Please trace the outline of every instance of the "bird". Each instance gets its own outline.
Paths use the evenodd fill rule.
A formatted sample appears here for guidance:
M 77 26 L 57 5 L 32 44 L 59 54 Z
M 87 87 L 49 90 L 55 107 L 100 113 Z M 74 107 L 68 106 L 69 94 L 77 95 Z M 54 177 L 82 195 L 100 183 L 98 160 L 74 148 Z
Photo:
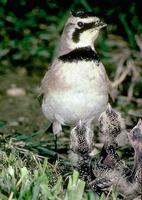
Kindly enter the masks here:
M 99 121 L 99 131 L 104 137 L 104 144 L 99 154 L 92 158 L 92 169 L 96 179 L 91 182 L 90 183 L 90 187 L 94 190 L 101 190 L 105 188 L 107 188 L 120 178 L 124 174 L 128 176 L 131 172 L 131 171 L 126 164 L 120 157 L 117 153 L 116 150 L 118 146 L 117 139 L 117 138 L 125 128 L 125 124 L 124 120 L 119 112 L 112 108 L 110 104 L 108 103 L 106 110 L 101 114 L 98 121 Z
M 113 178 L 116 172 L 116 170 L 112 169 L 117 166 L 117 160 L 120 164 L 120 159 L 118 159 L 114 153 L 114 151 L 107 146 L 105 150 L 106 154 L 104 154 L 104 150 L 102 150 L 100 154 L 92 158 L 92 154 L 94 141 L 93 137 L 94 137 L 93 131 L 89 128 L 88 128 L 86 124 L 80 120 L 75 127 L 71 130 L 70 139 L 70 152 L 69 156 L 70 160 L 74 167 L 78 170 L 80 174 L 80 178 L 84 180 L 86 183 L 88 188 L 89 188 L 95 192 L 95 194 L 99 195 L 101 194 L 101 190 L 105 188 L 106 187 L 108 188 L 112 183 L 112 176 Z M 117 174 L 118 176 L 118 171 Z
M 117 137 L 126 129 L 124 119 L 122 118 L 121 113 L 112 108 L 110 104 L 108 103 L 106 110 L 101 114 L 98 121 L 99 121 L 99 132 L 104 138 L 104 144 L 99 155 L 99 156 L 93 158 L 92 163 L 94 170 L 95 174 L 97 171 L 97 174 L 102 174 L 103 166 L 105 172 L 106 168 L 107 167 L 111 169 L 115 167 L 115 169 L 123 169 L 124 171 L 124 173 L 130 173 L 129 169 L 128 168 L 117 153 L 116 154 L 116 150 L 118 146 Z M 92 154 L 91 154 L 92 156 L 94 155 Z M 105 164 L 105 168 L 104 166 Z
M 94 137 L 93 131 L 89 128 L 88 128 L 86 124 L 80 120 L 79 121 L 74 128 L 72 128 L 70 136 L 70 151 L 69 156 L 70 160 L 75 168 L 79 171 L 80 175 L 81 178 L 88 183 L 93 179 L 95 178 L 93 174 L 93 172 L 91 168 L 91 158 L 90 154 L 93 149 L 93 135 Z
M 137 124 L 131 131 L 127 133 L 128 135 L 130 145 L 134 148 L 134 163 L 132 168 L 128 167 L 125 161 L 117 154 L 116 150 L 117 146 L 117 142 L 116 140 L 118 135 L 121 134 L 121 130 L 125 127 L 124 122 L 122 118 L 120 113 L 116 112 L 109 104 L 106 110 L 101 116 L 99 120 L 103 123 L 103 120 L 107 118 L 108 124 L 101 123 L 101 130 L 103 130 L 103 134 L 107 134 L 109 139 L 111 137 L 113 138 L 109 143 L 107 139 L 106 142 L 102 148 L 101 152 L 97 156 L 92 157 L 93 146 L 94 142 L 92 130 L 88 128 L 86 124 L 81 121 L 71 130 L 70 139 L 70 148 L 73 153 L 70 157 L 71 161 L 78 170 L 82 179 L 86 182 L 87 186 L 97 194 L 99 195 L 103 192 L 109 192 L 111 186 L 120 193 L 123 197 L 127 199 L 131 199 L 135 198 L 141 194 L 142 176 L 142 122 L 140 119 Z M 112 126 L 108 130 L 108 126 Z M 76 157 L 75 162 L 74 161 L 74 156 Z M 115 128 L 119 126 L 119 129 Z M 115 123 L 113 122 L 115 118 Z
M 101 162 L 108 164 L 106 165 L 112 167 L 117 165 L 117 167 L 124 167 L 124 163 L 122 162 L 120 158 L 116 152 L 118 145 L 117 139 L 120 134 L 126 129 L 125 124 L 125 122 L 121 115 L 121 113 L 112 108 L 110 104 L 108 103 L 106 110 L 101 114 L 98 121 L 99 121 L 99 133 L 103 135 L 104 137 L 104 144 L 100 154 Z
M 135 191 L 141 193 L 142 196 L 142 119 L 139 119 L 137 124 L 131 131 L 126 134 L 128 134 L 128 138 L 130 143 L 134 150 L 134 160 L 133 171 L 132 175 L 129 179 L 130 181 L 134 183 L 135 187 Z
M 100 115 L 106 108 L 108 102 L 108 98 L 111 89 L 110 82 L 108 77 L 104 66 L 100 60 L 95 50 L 94 43 L 97 38 L 99 34 L 100 29 L 107 26 L 100 18 L 94 15 L 94 13 L 81 11 L 72 12 L 67 21 L 64 27 L 60 42 L 59 49 L 57 53 L 43 79 L 41 83 L 41 92 L 43 97 L 42 104 L 42 109 L 43 113 L 48 120 L 52 126 L 53 131 L 54 135 L 59 136 L 62 132 L 62 126 L 74 127 L 79 120 L 81 120 L 88 124 L 86 125 L 92 129 L 93 129 L 95 123 L 98 119 Z
M 101 114 L 98 120 L 99 122 L 99 134 L 104 137 L 104 141 L 105 145 L 112 145 L 114 148 L 118 146 L 117 138 L 125 129 L 126 131 L 125 121 L 122 116 L 121 113 L 112 108 L 112 106 L 108 103 L 106 110 Z
M 127 165 L 118 155 L 114 154 L 114 156 L 109 156 L 109 151 L 106 157 L 106 154 L 105 156 L 105 160 L 107 157 L 107 162 L 102 161 L 102 159 L 98 161 L 96 161 L 96 166 L 97 166 L 94 170 L 92 166 L 94 176 L 95 174 L 96 179 L 92 180 L 92 182 L 90 182 L 90 187 L 95 191 L 98 189 L 103 191 L 104 190 L 110 191 L 109 190 L 109 189 L 112 185 L 124 198 L 129 199 L 133 199 L 139 197 L 139 195 L 142 195 L 142 120 L 140 119 L 137 124 L 131 131 L 127 133 L 130 145 L 134 148 L 134 160 L 133 167 L 132 169 L 127 166 Z M 110 157 L 111 158 L 113 162 L 109 162 Z M 93 161 L 92 159 L 92 163 L 93 165 Z
M 71 130 L 70 139 L 70 152 L 69 157 L 74 167 L 78 170 L 80 174 L 80 178 L 82 178 L 87 184 L 87 186 L 97 194 L 101 194 L 101 190 L 105 189 L 103 188 L 108 188 L 112 183 L 112 178 L 114 178 L 115 174 L 120 175 L 120 173 L 118 173 L 118 169 L 113 170 L 115 169 L 118 164 L 118 163 L 122 165 L 121 163 L 121 159 L 119 157 L 115 152 L 114 146 L 110 144 L 104 145 L 102 149 L 100 154 L 97 155 L 92 157 L 92 154 L 94 142 L 94 136 L 93 132 L 85 123 L 80 120 L 75 127 Z M 112 109 L 112 107 L 110 110 L 110 105 L 108 105 L 108 107 L 105 112 L 108 112 L 108 108 L 111 113 Z M 107 128 L 106 124 L 104 124 L 103 123 L 101 127 L 104 132 L 106 130 L 102 127 L 103 125 Z M 101 120 L 105 114 L 101 115 Z M 106 133 L 110 135 L 113 133 Z

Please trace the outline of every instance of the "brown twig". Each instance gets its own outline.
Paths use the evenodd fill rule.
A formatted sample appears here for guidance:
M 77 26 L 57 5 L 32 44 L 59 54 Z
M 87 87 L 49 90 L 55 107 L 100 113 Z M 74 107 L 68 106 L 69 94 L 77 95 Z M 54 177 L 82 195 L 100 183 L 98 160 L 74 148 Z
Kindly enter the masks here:
M 126 77 L 129 73 L 130 72 L 130 68 L 126 68 L 126 69 L 121 75 L 119 78 L 120 79 L 115 80 L 117 81 L 112 82 L 112 88 L 116 88 L 124 81 Z

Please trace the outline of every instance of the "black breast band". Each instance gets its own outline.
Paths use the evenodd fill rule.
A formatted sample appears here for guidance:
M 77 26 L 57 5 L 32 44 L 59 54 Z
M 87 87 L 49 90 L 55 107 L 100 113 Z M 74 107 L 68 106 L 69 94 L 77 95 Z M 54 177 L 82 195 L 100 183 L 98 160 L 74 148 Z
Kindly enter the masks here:
M 94 51 L 89 47 L 86 47 L 82 48 L 77 48 L 69 53 L 61 56 L 58 58 L 64 62 L 68 62 L 72 63 L 70 62 L 86 61 L 97 61 L 99 62 L 100 60 L 98 56 L 95 51 Z

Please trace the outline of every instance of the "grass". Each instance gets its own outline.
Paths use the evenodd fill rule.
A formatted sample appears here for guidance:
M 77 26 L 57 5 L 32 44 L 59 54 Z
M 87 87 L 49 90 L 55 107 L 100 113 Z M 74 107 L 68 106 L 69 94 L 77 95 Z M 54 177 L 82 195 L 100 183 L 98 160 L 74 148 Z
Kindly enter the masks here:
M 26 161 L 21 159 L 17 154 L 11 153 L 7 157 L 6 153 L 1 151 L 0 154 L 1 157 L 4 162 L 2 167 L 1 165 L 0 180 L 0 196 L 1 200 L 6 200 L 6 199 L 10 200 L 14 199 L 15 200 L 35 200 L 39 199 L 44 200 L 48 199 L 51 200 L 59 199 L 64 200 L 72 200 L 76 199 L 80 200 L 82 199 L 87 200 L 87 198 L 83 198 L 85 185 L 85 182 L 79 179 L 79 173 L 76 171 L 73 172 L 73 174 L 67 177 L 67 188 L 65 189 L 62 176 L 58 174 L 51 164 L 45 159 L 41 161 L 32 154 L 29 154 Z M 31 166 L 27 166 L 27 161 L 30 165 Z M 30 163 L 29 162 L 30 159 Z
M 44 152 L 43 143 L 37 143 L 33 147 L 34 138 L 32 142 L 32 136 L 28 136 L 22 135 L 20 137 L 15 135 L 5 135 L 1 134 L 0 139 L 1 144 L 0 151 L 0 199 L 3 200 L 76 200 L 105 200 L 106 198 L 103 194 L 101 197 L 96 196 L 92 192 L 87 190 L 85 186 L 85 182 L 79 179 L 79 173 L 73 169 L 71 163 L 66 159 L 56 158 L 54 151 L 48 152 L 48 147 Z M 112 192 L 107 198 L 115 200 L 117 195 Z M 5 123 L 0 122 L 2 129 Z M 38 152 L 38 147 L 43 150 Z M 34 148 L 29 148 L 30 145 Z M 40 155 L 40 153 L 45 155 Z
M 15 199 L 19 200 L 23 199 L 27 200 L 46 199 L 54 200 L 55 199 L 73 199 L 69 197 L 73 195 L 74 191 L 78 196 L 80 200 L 84 190 L 85 183 L 78 179 L 78 172 L 74 171 L 73 176 L 67 176 L 69 179 L 69 183 L 66 191 L 63 192 L 63 176 L 61 176 L 61 168 L 59 162 L 54 165 L 52 165 L 48 162 L 46 158 L 43 157 L 28 151 L 26 151 L 23 153 L 18 150 L 13 146 L 11 141 L 5 145 L 5 151 L 0 151 L 1 164 L 0 169 L 0 196 L 2 200 L 9 199 Z

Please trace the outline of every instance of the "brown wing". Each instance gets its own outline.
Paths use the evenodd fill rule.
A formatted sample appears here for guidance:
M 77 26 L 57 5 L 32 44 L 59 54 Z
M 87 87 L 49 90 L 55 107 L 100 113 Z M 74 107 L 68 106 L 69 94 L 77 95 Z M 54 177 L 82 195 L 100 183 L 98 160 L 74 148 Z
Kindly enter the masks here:
M 59 66 L 58 60 L 54 60 L 56 61 L 53 61 L 52 65 L 50 66 L 48 70 L 45 74 L 42 81 L 41 82 L 41 93 L 46 94 L 48 91 L 48 89 L 54 87 L 54 86 L 57 81 L 57 77 L 56 77 L 58 66 L 59 68 L 58 64 Z

